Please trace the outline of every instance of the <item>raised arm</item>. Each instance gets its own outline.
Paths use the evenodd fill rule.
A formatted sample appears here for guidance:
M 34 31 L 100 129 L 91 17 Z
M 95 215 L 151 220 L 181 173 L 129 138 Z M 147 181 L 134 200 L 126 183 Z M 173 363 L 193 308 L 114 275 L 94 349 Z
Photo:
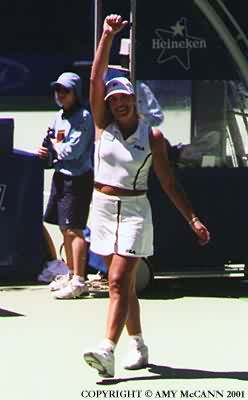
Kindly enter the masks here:
M 105 94 L 105 84 L 104 79 L 107 72 L 109 62 L 110 52 L 114 36 L 125 27 L 128 23 L 128 21 L 122 21 L 122 17 L 115 14 L 111 14 L 105 18 L 103 26 L 103 32 L 95 55 L 92 67 L 90 81 L 90 101 L 91 109 L 96 127 L 98 130 L 104 129 L 109 122 L 110 118 L 109 112 L 106 104 L 104 100 Z
M 177 181 L 174 173 L 168 159 L 166 142 L 162 134 L 159 129 L 153 128 L 151 132 L 150 139 L 151 146 L 152 150 L 153 162 L 154 171 L 159 179 L 162 189 L 166 192 L 170 199 L 188 222 L 190 226 L 197 236 L 201 245 L 207 244 L 210 239 L 210 235 L 206 227 L 201 223 L 199 219 L 196 215 L 187 197 L 178 181 Z

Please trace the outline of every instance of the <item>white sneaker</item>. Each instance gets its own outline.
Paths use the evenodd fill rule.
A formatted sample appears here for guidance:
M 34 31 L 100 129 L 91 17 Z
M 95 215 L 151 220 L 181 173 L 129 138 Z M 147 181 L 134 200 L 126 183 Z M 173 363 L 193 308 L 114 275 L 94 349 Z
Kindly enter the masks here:
M 86 296 L 89 294 L 89 290 L 87 284 L 85 283 L 77 282 L 72 281 L 74 280 L 70 280 L 67 284 L 67 286 L 62 288 L 61 289 L 56 291 L 54 297 L 57 299 L 73 299 L 78 298 L 82 296 Z
M 99 349 L 95 351 L 91 352 L 85 352 L 83 356 L 86 363 L 93 368 L 97 369 L 100 376 L 106 378 L 114 377 L 114 366 L 115 362 L 113 350 L 101 348 L 99 346 Z
M 57 275 L 53 281 L 49 284 L 49 287 L 50 291 L 54 291 L 59 290 L 66 287 L 71 279 L 72 278 L 72 274 L 70 273 L 62 275 Z
M 123 362 L 123 368 L 131 370 L 140 369 L 146 367 L 148 364 L 148 347 L 142 342 L 144 341 L 140 342 L 135 340 L 131 340 L 130 343 L 128 352 Z

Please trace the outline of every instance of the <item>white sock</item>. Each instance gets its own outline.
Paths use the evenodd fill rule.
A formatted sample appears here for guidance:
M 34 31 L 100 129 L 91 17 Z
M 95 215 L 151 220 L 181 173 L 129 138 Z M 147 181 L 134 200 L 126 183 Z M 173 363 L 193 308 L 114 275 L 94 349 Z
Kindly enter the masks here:
M 99 346 L 99 347 L 104 349 L 113 351 L 114 352 L 116 345 L 116 343 L 115 343 L 111 340 L 107 338 L 106 338 L 102 340 Z
M 140 334 L 132 335 L 129 336 L 131 342 L 134 341 L 139 344 L 143 345 L 144 344 L 144 340 L 141 332 Z
M 85 281 L 83 277 L 75 274 L 74 273 L 72 279 L 75 283 L 76 282 L 84 283 Z

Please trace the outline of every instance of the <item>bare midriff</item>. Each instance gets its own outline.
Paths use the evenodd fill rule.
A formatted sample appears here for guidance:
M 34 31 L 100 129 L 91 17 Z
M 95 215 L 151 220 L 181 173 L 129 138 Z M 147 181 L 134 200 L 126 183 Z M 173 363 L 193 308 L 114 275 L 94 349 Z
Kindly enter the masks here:
M 137 196 L 142 195 L 146 193 L 146 190 L 132 190 L 123 188 L 119 188 L 117 187 L 104 184 L 97 182 L 95 182 L 94 185 L 95 189 L 98 191 L 108 195 L 119 196 Z

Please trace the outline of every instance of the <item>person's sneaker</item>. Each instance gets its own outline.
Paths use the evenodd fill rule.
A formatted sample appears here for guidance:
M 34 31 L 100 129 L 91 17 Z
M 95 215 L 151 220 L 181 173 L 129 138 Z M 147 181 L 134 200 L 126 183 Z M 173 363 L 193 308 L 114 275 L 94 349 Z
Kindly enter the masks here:
M 95 351 L 90 352 L 85 352 L 83 355 L 85 362 L 91 367 L 97 369 L 98 373 L 101 377 L 107 378 L 114 377 L 114 367 L 115 363 L 113 350 L 109 349 L 100 348 Z
M 55 291 L 54 297 L 57 299 L 73 299 L 89 295 L 89 291 L 88 287 L 86 283 L 76 282 L 73 281 L 73 279 L 68 282 L 66 287 L 64 287 L 59 290 Z
M 49 287 L 50 291 L 56 291 L 66 287 L 71 279 L 72 278 L 72 274 L 70 273 L 62 275 L 57 275 L 53 281 L 49 284 Z
M 129 346 L 128 352 L 122 363 L 123 367 L 123 368 L 131 370 L 140 369 L 146 367 L 148 364 L 148 347 L 142 342 L 131 340 Z

